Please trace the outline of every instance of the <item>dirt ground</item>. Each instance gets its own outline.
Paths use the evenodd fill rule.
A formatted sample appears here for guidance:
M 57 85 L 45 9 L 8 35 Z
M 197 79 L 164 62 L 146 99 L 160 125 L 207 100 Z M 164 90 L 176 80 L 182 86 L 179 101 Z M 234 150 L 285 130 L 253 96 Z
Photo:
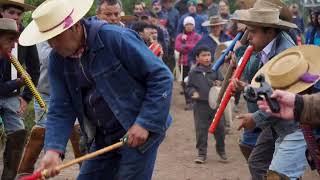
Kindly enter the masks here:
M 215 152 L 214 143 L 214 138 L 210 136 L 209 141 L 208 158 L 207 163 L 202 165 L 196 164 L 193 161 L 196 156 L 195 141 L 195 135 L 193 121 L 193 115 L 192 111 L 184 111 L 184 101 L 183 96 L 179 94 L 180 89 L 179 85 L 175 85 L 171 113 L 174 118 L 173 124 L 168 131 L 167 136 L 160 147 L 153 177 L 154 180 L 233 180 L 249 180 L 250 176 L 245 159 L 243 157 L 238 147 L 238 143 L 240 132 L 236 130 L 238 126 L 239 122 L 234 121 L 233 126 L 232 133 L 226 137 L 226 150 L 229 160 L 227 163 L 219 162 L 219 158 Z M 71 180 L 76 179 L 76 175 L 78 172 L 78 166 L 74 166 L 65 170 L 57 177 L 51 179 L 60 180 Z M 315 180 L 320 178 L 314 171 L 307 170 L 307 171 L 303 177 L 304 180 Z M 66 154 L 66 161 L 73 158 L 71 151 Z M 244 112 L 244 103 L 242 100 L 240 108 L 240 111 Z M 0 171 L 2 168 L 2 161 L 0 164 Z M 67 147 L 70 149 L 70 145 Z

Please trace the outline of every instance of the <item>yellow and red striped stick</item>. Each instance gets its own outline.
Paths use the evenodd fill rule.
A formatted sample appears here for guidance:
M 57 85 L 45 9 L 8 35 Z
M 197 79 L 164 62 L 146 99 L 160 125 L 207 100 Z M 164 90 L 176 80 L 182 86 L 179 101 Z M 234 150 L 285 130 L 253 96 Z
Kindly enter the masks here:
M 38 103 L 39 103 L 40 107 L 46 111 L 47 111 L 46 106 L 46 105 L 40 94 L 37 90 L 34 84 L 31 79 L 28 75 L 26 71 L 23 68 L 23 67 L 19 61 L 10 53 L 8 53 L 7 56 L 8 56 L 10 61 L 16 69 L 17 71 L 20 75 L 24 75 L 25 78 L 24 79 L 26 85 L 30 90 L 33 95 Z

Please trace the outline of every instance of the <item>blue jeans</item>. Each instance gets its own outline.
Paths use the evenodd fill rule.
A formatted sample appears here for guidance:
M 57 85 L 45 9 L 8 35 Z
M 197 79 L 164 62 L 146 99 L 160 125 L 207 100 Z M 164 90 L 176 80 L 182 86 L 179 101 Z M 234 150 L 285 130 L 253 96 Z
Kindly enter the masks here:
M 81 165 L 80 173 L 77 180 L 136 180 L 151 180 L 157 153 L 158 148 L 164 138 L 164 136 L 158 139 L 148 150 L 142 153 L 136 148 L 131 148 L 124 146 L 118 149 L 99 156 L 95 158 L 86 161 Z M 91 147 L 90 153 L 98 149 L 95 141 Z
M 39 126 L 45 128 L 45 124 L 47 117 L 47 115 L 42 108 L 41 108 L 36 100 L 34 100 L 34 104 L 35 120 L 36 126 Z M 42 93 L 40 93 L 41 96 L 45 103 L 46 103 L 47 107 L 49 106 L 50 98 L 50 96 L 46 94 Z
M 253 130 L 253 131 L 246 129 L 245 128 L 242 134 L 240 143 L 242 144 L 249 145 L 254 147 L 256 144 L 258 138 L 261 132 L 261 130 L 257 128 L 258 129 Z
M 287 176 L 291 179 L 294 180 L 302 176 L 307 167 L 307 162 L 305 154 L 307 147 L 303 134 L 299 128 L 298 130 L 297 130 L 293 133 L 289 134 L 282 138 L 280 137 L 276 140 L 275 147 L 275 151 L 273 155 L 273 157 L 269 170 L 272 170 L 283 174 Z
M 19 110 L 20 105 L 20 101 L 18 98 L 18 96 L 12 96 L 14 97 L 4 98 L 0 98 L 0 115 L 4 123 L 5 130 L 7 135 L 11 134 L 17 131 L 25 128 L 23 121 L 23 120 L 17 113 L 18 108 Z

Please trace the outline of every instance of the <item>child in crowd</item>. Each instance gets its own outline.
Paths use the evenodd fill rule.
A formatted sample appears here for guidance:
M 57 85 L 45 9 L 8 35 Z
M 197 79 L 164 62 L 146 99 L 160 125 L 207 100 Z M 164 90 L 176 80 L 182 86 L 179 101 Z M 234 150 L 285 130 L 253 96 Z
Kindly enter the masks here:
M 200 164 L 205 163 L 207 154 L 208 129 L 217 110 L 212 110 L 209 105 L 208 100 L 209 91 L 212 86 L 216 86 L 220 85 L 223 78 L 222 74 L 218 71 L 213 71 L 211 67 L 212 63 L 210 49 L 206 46 L 201 46 L 196 49 L 196 66 L 190 71 L 189 76 L 189 80 L 187 86 L 186 91 L 191 97 L 194 102 L 193 111 L 194 109 L 194 119 L 196 135 L 196 147 L 198 150 L 198 156 L 195 160 L 195 162 Z M 225 142 L 224 144 L 225 135 L 224 118 L 222 118 L 214 134 L 216 141 L 216 152 L 224 162 L 227 158 L 225 151 Z

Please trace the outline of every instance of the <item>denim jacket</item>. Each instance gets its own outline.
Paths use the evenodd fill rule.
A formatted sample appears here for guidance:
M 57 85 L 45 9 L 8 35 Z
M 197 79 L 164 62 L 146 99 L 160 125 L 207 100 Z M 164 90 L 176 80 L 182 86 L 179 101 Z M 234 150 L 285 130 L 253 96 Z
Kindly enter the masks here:
M 134 124 L 138 124 L 156 136 L 163 136 L 171 123 L 172 119 L 169 112 L 172 93 L 173 77 L 170 71 L 163 62 L 156 57 L 145 45 L 136 33 L 128 29 L 104 24 L 97 34 L 94 42 L 90 45 L 87 38 L 87 51 L 84 53 L 92 53 L 89 65 L 89 72 L 93 78 L 96 88 L 103 97 L 118 120 L 126 131 Z M 68 58 L 64 58 L 53 50 L 50 55 L 49 70 L 48 69 L 49 77 L 51 100 L 46 124 L 45 147 L 46 150 L 51 149 L 63 153 L 76 118 L 77 117 L 82 129 L 84 131 L 83 123 L 85 119 L 82 100 L 83 99 L 77 78 L 75 68 L 79 68 L 76 64 L 74 59 Z M 87 36 L 90 37 L 90 32 L 93 23 L 98 21 L 91 20 L 83 22 Z

